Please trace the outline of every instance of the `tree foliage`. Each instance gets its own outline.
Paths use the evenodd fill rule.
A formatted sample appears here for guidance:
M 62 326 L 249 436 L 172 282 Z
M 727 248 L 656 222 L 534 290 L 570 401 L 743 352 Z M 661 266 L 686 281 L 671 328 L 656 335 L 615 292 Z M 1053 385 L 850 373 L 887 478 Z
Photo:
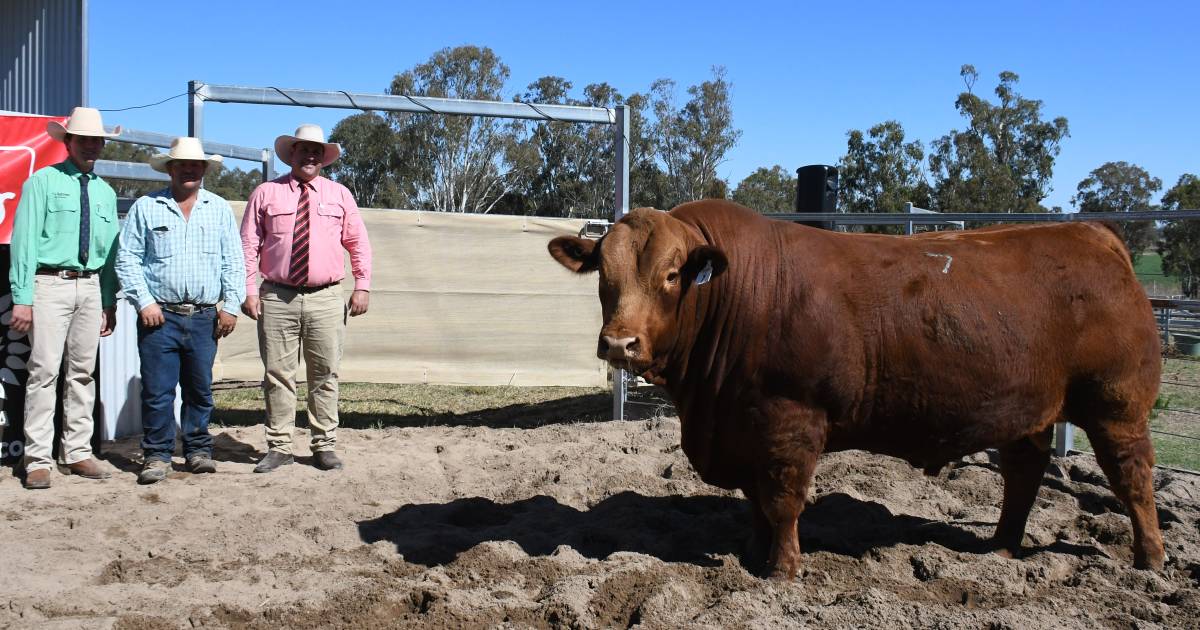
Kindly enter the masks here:
M 1181 290 L 1187 298 L 1200 298 L 1200 220 L 1192 219 L 1169 222 L 1164 229 L 1159 248 L 1162 258 L 1162 265 L 1164 273 L 1178 276 L 1181 281 Z M 1192 174 L 1184 174 L 1172 188 L 1165 193 L 1162 199 L 1162 209 L 1172 211 L 1187 209 L 1192 210 L 1200 209 L 1200 178 Z
M 787 213 L 795 211 L 793 204 L 796 193 L 796 179 L 790 172 L 779 165 L 774 165 L 769 169 L 762 167 L 757 169 L 738 184 L 732 195 L 732 199 L 739 204 L 763 213 Z
M 651 85 L 650 106 L 656 119 L 651 132 L 654 149 L 664 168 L 667 203 L 672 206 L 683 202 L 716 196 L 725 192 L 727 187 L 717 174 L 717 167 L 726 160 L 727 152 L 736 145 L 742 132 L 734 127 L 730 94 L 731 84 L 727 81 L 725 68 L 718 66 L 712 68 L 713 78 L 686 90 L 691 99 L 680 108 L 675 105 L 675 82 L 669 79 L 659 79 Z
M 243 201 L 248 200 L 250 194 L 262 181 L 262 172 L 258 169 L 244 171 L 239 168 L 230 168 L 224 164 L 209 168 L 205 175 L 204 182 L 205 189 L 227 200 L 234 200 Z
M 957 98 L 955 105 L 968 124 L 964 131 L 955 130 L 933 141 L 928 164 L 933 175 L 936 209 L 945 212 L 1044 212 L 1040 202 L 1049 193 L 1054 161 L 1060 150 L 1060 142 L 1069 135 L 1067 119 L 1060 117 L 1047 121 L 1042 118 L 1042 101 L 1024 98 L 1016 92 L 1017 74 L 1007 71 L 1001 72 L 995 92 L 998 102 L 992 103 L 972 93 L 979 74 L 972 65 L 963 65 L 960 72 L 968 89 Z
M 612 126 L 549 120 L 522 122 L 493 118 L 415 113 L 388 113 L 385 117 L 368 112 L 348 117 L 335 126 L 330 139 L 343 145 L 343 157 L 329 169 L 329 175 L 348 186 L 362 205 L 470 212 L 488 212 L 585 217 L 610 217 L 613 211 L 615 182 L 614 135 Z M 624 95 L 607 83 L 589 84 L 578 94 L 569 78 L 548 75 L 535 80 L 513 99 L 518 102 L 612 108 L 624 105 L 631 119 L 628 138 L 630 206 L 671 207 L 680 202 L 707 197 L 728 197 L 728 184 L 718 176 L 718 168 L 741 135 L 733 126 L 730 86 L 723 68 L 715 67 L 711 79 L 685 89 L 689 99 L 681 106 L 675 105 L 675 83 L 667 78 L 654 82 L 648 92 Z M 388 90 L 390 94 L 499 101 L 510 71 L 491 50 L 473 45 L 440 50 L 425 62 L 395 75 Z
M 1072 199 L 1072 204 L 1082 212 L 1128 212 L 1153 210 L 1152 196 L 1162 188 L 1161 180 L 1152 176 L 1139 166 L 1122 161 L 1106 163 L 1090 172 L 1089 176 L 1078 184 L 1077 193 Z M 1126 243 L 1135 260 L 1153 243 L 1154 231 L 1150 221 L 1123 222 L 1121 226 Z
M 859 130 L 848 131 L 847 152 L 839 162 L 839 198 L 842 211 L 872 213 L 901 212 L 907 201 L 918 207 L 929 208 L 933 192 L 927 180 L 923 167 L 924 149 L 919 141 L 905 141 L 905 133 L 901 124 L 895 121 L 887 121 L 871 127 L 865 135 Z
M 395 136 L 398 160 L 394 171 L 407 207 L 445 211 L 486 213 L 511 190 L 506 168 L 516 123 L 486 117 L 454 116 L 393 112 L 389 116 Z M 510 70 L 489 47 L 460 46 L 439 50 L 428 61 L 396 75 L 390 84 L 389 93 L 395 95 L 415 95 L 445 98 L 499 101 Z
M 343 150 L 341 157 L 327 168 L 327 175 L 346 186 L 354 196 L 358 204 L 363 207 L 406 207 L 409 199 L 415 196 L 415 189 L 411 188 L 402 192 L 398 182 L 404 181 L 391 175 L 401 167 L 395 136 L 387 119 L 371 111 L 343 118 L 331 131 L 329 141 L 339 143 Z
M 515 140 L 510 156 L 516 189 L 522 192 L 522 212 L 541 215 L 600 218 L 611 216 L 614 202 L 615 164 L 613 157 L 613 135 L 610 127 L 562 121 L 539 121 L 528 126 L 526 132 Z M 517 100 L 521 102 L 598 107 L 612 107 L 623 103 L 623 97 L 611 86 L 605 83 L 588 85 L 583 90 L 583 99 L 573 98 L 570 94 L 573 84 L 563 77 L 547 76 L 534 81 Z

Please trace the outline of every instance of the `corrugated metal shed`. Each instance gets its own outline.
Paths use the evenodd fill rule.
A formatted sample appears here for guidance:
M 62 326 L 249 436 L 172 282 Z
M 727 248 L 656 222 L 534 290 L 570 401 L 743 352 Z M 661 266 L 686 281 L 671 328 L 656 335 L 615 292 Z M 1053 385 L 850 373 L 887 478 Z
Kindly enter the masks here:
M 141 393 L 140 364 L 137 345 L 137 325 L 138 315 L 135 308 L 121 293 L 118 299 L 117 310 L 117 325 L 112 335 L 101 339 L 98 362 L 100 374 L 97 393 L 102 405 L 102 417 L 96 418 L 96 430 L 105 441 L 139 433 L 141 429 L 141 416 L 140 397 Z M 176 418 L 179 402 L 177 398 L 176 405 Z
M 87 104 L 87 0 L 2 0 L 0 4 L 0 110 L 46 115 L 68 115 L 73 107 Z

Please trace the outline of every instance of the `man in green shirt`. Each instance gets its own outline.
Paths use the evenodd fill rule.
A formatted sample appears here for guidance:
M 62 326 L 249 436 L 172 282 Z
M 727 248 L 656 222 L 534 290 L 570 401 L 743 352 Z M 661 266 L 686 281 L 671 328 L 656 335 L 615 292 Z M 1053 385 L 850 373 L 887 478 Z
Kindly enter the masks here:
M 115 325 L 115 260 L 119 230 L 115 191 L 92 171 L 107 138 L 121 133 L 106 134 L 98 110 L 77 106 L 64 126 L 56 121 L 48 122 L 47 134 L 65 144 L 69 156 L 67 161 L 38 170 L 24 183 L 11 238 L 10 282 L 13 299 L 11 330 L 29 333 L 31 349 L 24 412 L 26 489 L 50 488 L 57 381 L 62 368 L 66 393 L 59 461 L 68 473 L 94 479 L 106 479 L 110 474 L 93 457 L 90 444 L 93 431 L 94 383 L 93 376 L 100 337 L 111 334 Z

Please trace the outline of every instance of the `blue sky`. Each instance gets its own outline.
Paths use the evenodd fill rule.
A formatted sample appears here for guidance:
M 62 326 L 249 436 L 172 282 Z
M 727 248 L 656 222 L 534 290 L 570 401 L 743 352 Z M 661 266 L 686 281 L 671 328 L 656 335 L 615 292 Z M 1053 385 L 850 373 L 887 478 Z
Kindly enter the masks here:
M 1078 182 L 1104 162 L 1122 160 L 1140 165 L 1170 188 L 1183 173 L 1200 173 L 1200 47 L 1194 26 L 1200 21 L 1200 2 L 841 2 L 473 2 L 257 2 L 222 0 L 194 3 L 94 0 L 90 1 L 90 104 L 103 110 L 147 104 L 185 92 L 189 79 L 220 84 L 382 93 L 395 74 L 425 61 L 440 48 L 471 44 L 491 47 L 512 71 L 503 97 L 510 99 L 538 77 L 557 74 L 573 82 L 578 93 L 589 83 L 608 82 L 624 94 L 647 91 L 651 82 L 664 76 L 678 82 L 680 104 L 686 100 L 685 88 L 709 79 L 711 66 L 724 65 L 731 84 L 735 124 L 744 134 L 718 172 L 733 186 L 759 166 L 835 163 L 846 150 L 846 132 L 894 118 L 904 126 L 908 137 L 925 143 L 965 124 L 952 104 L 963 87 L 958 68 L 969 62 L 981 73 L 975 92 L 991 96 L 1001 70 L 1020 74 L 1019 93 L 1043 101 L 1043 117 L 1066 116 L 1072 131 L 1055 163 L 1053 190 L 1043 204 L 1068 208 Z M 205 106 L 206 139 L 264 148 L 305 121 L 330 128 L 353 111 L 211 103 Z M 171 134 L 186 134 L 186 96 L 153 107 L 105 114 L 106 123 Z

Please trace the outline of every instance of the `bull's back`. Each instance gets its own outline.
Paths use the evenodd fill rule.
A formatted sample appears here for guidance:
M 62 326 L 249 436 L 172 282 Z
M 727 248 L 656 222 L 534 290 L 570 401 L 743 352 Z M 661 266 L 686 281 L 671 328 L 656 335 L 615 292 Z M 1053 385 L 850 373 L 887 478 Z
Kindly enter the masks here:
M 914 459 L 950 458 L 1041 431 L 1069 410 L 1071 391 L 1082 383 L 1100 384 L 1090 391 L 1120 391 L 1123 397 L 1152 401 L 1158 378 L 1158 339 L 1152 312 L 1119 238 L 1101 225 L 1064 224 L 1047 226 L 1014 226 L 904 238 L 826 233 L 817 247 L 838 264 L 822 266 L 828 281 L 807 277 L 799 282 L 826 293 L 810 308 L 822 335 L 846 340 L 832 345 L 844 355 L 817 362 L 833 371 L 848 370 L 837 382 L 847 388 L 837 400 L 830 439 L 832 448 L 866 448 Z M 812 232 L 798 235 L 811 241 Z

